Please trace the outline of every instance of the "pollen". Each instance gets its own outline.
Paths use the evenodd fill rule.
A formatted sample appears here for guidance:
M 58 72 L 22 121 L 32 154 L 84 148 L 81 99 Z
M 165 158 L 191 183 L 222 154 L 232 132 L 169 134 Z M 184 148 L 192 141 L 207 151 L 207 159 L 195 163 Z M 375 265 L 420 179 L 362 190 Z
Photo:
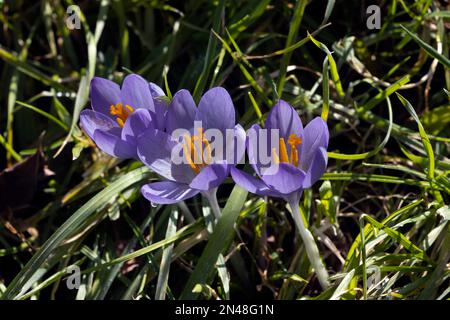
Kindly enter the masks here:
M 302 139 L 295 134 L 291 134 L 288 139 L 287 143 L 290 148 L 290 152 L 288 156 L 288 150 L 284 138 L 279 138 L 279 152 L 277 152 L 276 148 L 272 148 L 272 157 L 275 164 L 284 163 L 289 163 L 297 167 L 299 163 L 299 158 L 297 146 L 302 143 Z
M 115 105 L 111 105 L 110 108 L 110 114 L 117 117 L 116 121 L 122 129 L 123 127 L 125 122 L 130 114 L 134 112 L 134 110 L 131 106 L 127 105 L 126 104 L 124 108 L 122 104 L 123 103 L 118 103 Z
M 198 134 L 191 136 L 187 134 L 184 135 L 183 148 L 183 152 L 187 163 L 196 174 L 200 172 L 202 168 L 211 163 L 212 159 L 212 154 L 211 147 L 208 140 L 204 136 L 203 128 L 198 128 Z
M 290 160 L 293 165 L 297 167 L 299 162 L 299 159 L 297 146 L 301 144 L 302 143 L 302 139 L 295 134 L 291 134 L 288 139 L 288 145 L 289 143 L 291 149 L 290 156 Z

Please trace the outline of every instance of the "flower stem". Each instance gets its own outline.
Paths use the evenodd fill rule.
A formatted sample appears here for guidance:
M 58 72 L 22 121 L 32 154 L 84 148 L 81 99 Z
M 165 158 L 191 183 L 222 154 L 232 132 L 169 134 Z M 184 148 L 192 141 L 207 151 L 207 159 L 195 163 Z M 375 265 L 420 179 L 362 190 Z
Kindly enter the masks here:
M 183 213 L 188 223 L 192 223 L 195 222 L 195 219 L 184 201 L 180 201 L 178 204 L 178 206 Z
M 328 280 L 329 276 L 327 271 L 321 259 L 319 251 L 314 239 L 310 231 L 306 227 L 302 218 L 299 207 L 298 200 L 294 201 L 288 201 L 292 211 L 292 215 L 300 235 L 302 239 L 309 259 L 314 269 L 318 279 L 323 289 L 327 289 L 330 285 Z
M 217 188 L 215 188 L 203 193 L 207 199 L 210 204 L 211 208 L 216 219 L 217 221 L 221 216 L 221 210 L 216 196 Z

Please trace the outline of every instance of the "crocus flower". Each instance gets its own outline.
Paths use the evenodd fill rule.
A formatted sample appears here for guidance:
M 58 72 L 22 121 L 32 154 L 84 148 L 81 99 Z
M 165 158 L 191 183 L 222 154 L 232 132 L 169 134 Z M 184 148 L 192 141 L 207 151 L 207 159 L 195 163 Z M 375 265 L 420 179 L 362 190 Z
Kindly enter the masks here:
M 165 94 L 157 85 L 148 82 L 138 75 L 132 74 L 125 77 L 121 89 L 117 83 L 98 77 L 93 78 L 90 85 L 90 96 L 92 109 L 83 110 L 80 115 L 80 120 L 82 128 L 101 150 L 110 155 L 120 158 L 137 158 L 137 137 L 148 128 L 164 130 L 164 116 L 167 109 L 165 102 L 156 98 Z
M 304 189 L 312 186 L 325 172 L 327 164 L 327 154 L 326 150 L 328 146 L 329 134 L 327 125 L 320 117 L 316 117 L 303 129 L 302 123 L 296 111 L 285 101 L 280 100 L 272 109 L 265 123 L 266 134 L 262 134 L 260 125 L 253 125 L 248 132 L 247 149 L 249 160 L 258 178 L 233 167 L 231 173 L 235 182 L 250 192 L 263 196 L 279 197 L 289 201 L 299 199 Z M 268 166 L 263 164 L 261 160 L 261 154 L 259 150 L 262 145 L 271 152 L 271 160 Z M 278 147 L 272 144 L 271 133 L 274 129 L 278 131 L 279 136 Z
M 304 244 L 309 259 L 317 275 L 319 282 L 324 289 L 329 286 L 327 271 L 322 263 L 318 249 L 311 232 L 307 229 L 300 212 L 299 201 L 304 189 L 312 186 L 325 172 L 327 164 L 327 150 L 329 139 L 328 125 L 319 117 L 314 119 L 303 129 L 302 123 L 297 113 L 289 104 L 281 100 L 272 109 L 265 124 L 265 135 L 259 126 L 255 125 L 249 130 L 247 142 L 247 152 L 249 159 L 258 178 L 232 167 L 231 174 L 234 181 L 239 185 L 250 192 L 263 196 L 269 196 L 282 198 L 286 200 L 291 208 L 291 213 Z M 270 160 L 266 166 L 261 160 L 262 152 L 271 151 Z M 278 143 L 273 143 L 271 134 L 275 129 L 278 134 Z
M 201 99 L 197 108 L 191 94 L 186 90 L 181 90 L 176 93 L 168 108 L 166 119 L 166 133 L 159 130 L 148 130 L 143 133 L 138 140 L 138 154 L 141 161 L 166 180 L 144 185 L 141 189 L 142 195 L 153 203 L 164 204 L 175 203 L 190 198 L 201 192 L 210 199 L 209 195 L 219 186 L 228 175 L 231 167 L 242 158 L 245 151 L 245 131 L 241 126 L 235 124 L 235 111 L 231 98 L 225 88 L 215 87 L 206 92 Z M 218 139 L 225 138 L 231 131 L 232 143 L 224 143 L 222 150 L 214 149 L 214 154 L 207 134 L 210 129 L 214 129 L 220 134 Z M 181 138 L 174 135 L 180 129 L 186 132 Z M 172 158 L 174 154 L 180 155 L 182 161 L 176 161 Z M 201 127 L 195 127 L 195 122 L 201 123 Z

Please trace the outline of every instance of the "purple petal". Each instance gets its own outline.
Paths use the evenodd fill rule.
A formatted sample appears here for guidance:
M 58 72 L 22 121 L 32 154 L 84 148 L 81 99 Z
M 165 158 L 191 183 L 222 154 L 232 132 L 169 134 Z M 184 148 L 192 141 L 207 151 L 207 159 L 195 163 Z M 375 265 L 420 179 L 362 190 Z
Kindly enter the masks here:
M 194 125 L 194 120 L 197 108 L 193 99 L 189 91 L 182 89 L 175 94 L 168 108 L 166 119 L 166 128 L 168 133 L 171 133 L 175 130 L 180 128 L 190 130 Z
M 118 124 L 109 117 L 101 113 L 89 109 L 85 109 L 80 114 L 80 122 L 82 127 L 91 139 L 93 139 L 95 130 L 108 131 L 112 129 L 118 134 L 120 132 L 120 128 Z
M 235 183 L 250 192 L 262 196 L 267 196 L 280 197 L 281 195 L 275 191 L 270 189 L 264 182 L 232 166 L 231 171 L 231 175 Z
M 234 142 L 232 146 L 227 146 L 227 156 L 226 161 L 230 164 L 236 165 L 240 163 L 244 160 L 245 149 L 246 139 L 246 133 L 242 126 L 238 123 L 234 128 L 233 136 L 234 138 Z
M 172 204 L 193 197 L 201 191 L 189 188 L 186 184 L 179 183 L 171 181 L 162 181 L 144 185 L 141 189 L 142 195 L 152 203 L 161 204 Z
M 144 132 L 139 136 L 137 146 L 137 152 L 140 160 L 154 171 L 166 179 L 175 180 L 171 173 L 172 169 L 171 152 L 176 143 L 176 142 L 172 140 L 170 136 L 162 131 L 149 129 Z
M 153 101 L 155 109 L 155 114 L 153 118 L 154 123 L 154 127 L 160 130 L 164 130 L 165 123 L 165 116 L 168 110 L 168 103 L 165 101 L 161 99 L 158 98 L 162 97 L 166 97 L 164 92 L 159 86 L 155 84 L 150 82 L 149 85 L 150 91 L 153 98 Z
M 329 133 L 327 125 L 321 117 L 317 117 L 310 121 L 304 130 L 302 146 L 300 152 L 299 167 L 303 170 L 307 172 L 319 148 L 327 148 L 329 139 Z
M 158 174 L 169 180 L 177 181 L 185 183 L 189 183 L 194 178 L 194 174 L 187 164 L 181 164 L 177 165 L 172 162 L 172 149 L 178 144 L 167 133 L 157 130 L 148 129 L 138 137 L 137 152 L 140 160 Z
M 277 165 L 274 165 L 267 169 L 262 173 L 262 179 L 270 188 L 275 190 L 282 194 L 289 194 L 293 192 L 297 191 L 303 187 L 303 181 L 305 177 L 305 172 L 297 168 L 292 165 L 285 163 L 281 163 Z
M 306 173 L 306 176 L 302 186 L 305 188 L 310 188 L 313 184 L 319 180 L 326 170 L 328 157 L 327 158 L 327 153 L 325 148 L 321 147 L 316 151 L 316 153 L 311 164 L 311 165 Z
M 90 95 L 92 108 L 96 111 L 104 114 L 111 117 L 109 110 L 111 105 L 115 105 L 121 101 L 120 88 L 117 84 L 109 80 L 102 78 L 98 77 L 94 77 L 91 81 L 90 86 Z
M 287 143 L 287 140 L 292 133 L 300 137 L 301 137 L 303 129 L 302 123 L 298 114 L 286 101 L 280 100 L 272 109 L 266 121 L 265 126 L 266 129 L 279 129 L 280 138 L 284 138 Z
M 130 75 L 126 76 L 123 82 L 121 91 L 122 103 L 130 105 L 134 109 L 144 108 L 150 110 L 153 114 L 155 111 L 155 106 L 154 108 L 153 98 L 151 94 L 149 85 L 147 81 L 140 76 L 135 74 Z
M 202 121 L 202 125 L 205 130 L 211 128 L 218 129 L 223 132 L 227 129 L 232 129 L 235 125 L 235 112 L 233 103 L 229 94 L 224 88 L 216 87 L 207 91 L 202 97 L 199 103 L 198 109 L 195 120 Z
M 205 191 L 219 186 L 228 175 L 231 166 L 225 163 L 216 163 L 207 166 L 200 171 L 195 177 L 189 185 L 193 189 Z
M 136 149 L 136 145 L 121 140 L 119 136 L 115 134 L 110 131 L 95 130 L 93 140 L 102 151 L 112 156 L 125 159 L 130 158 L 137 158 Z
M 225 135 L 220 131 L 216 129 L 215 134 L 211 134 L 211 129 L 207 130 L 205 136 L 210 142 L 212 141 L 211 145 L 213 156 L 213 162 L 217 162 L 224 161 L 229 164 L 236 165 L 240 163 L 244 163 L 245 158 L 244 157 L 245 153 L 246 141 L 246 133 L 242 126 L 238 124 L 232 129 L 226 130 Z M 222 143 L 219 143 L 219 140 L 223 137 Z
M 123 140 L 136 144 L 137 144 L 137 137 L 145 131 L 146 129 L 153 128 L 152 119 L 150 113 L 147 109 L 138 109 L 129 116 L 126 121 L 122 129 L 122 133 L 121 135 Z
M 250 163 L 256 173 L 261 177 L 261 170 L 271 165 L 271 147 L 270 130 L 262 130 L 259 125 L 255 124 L 247 132 L 247 152 Z
M 151 94 L 154 98 L 156 97 L 165 96 L 165 94 L 162 88 L 160 88 L 157 84 L 150 82 L 149 81 L 149 85 L 151 93 Z

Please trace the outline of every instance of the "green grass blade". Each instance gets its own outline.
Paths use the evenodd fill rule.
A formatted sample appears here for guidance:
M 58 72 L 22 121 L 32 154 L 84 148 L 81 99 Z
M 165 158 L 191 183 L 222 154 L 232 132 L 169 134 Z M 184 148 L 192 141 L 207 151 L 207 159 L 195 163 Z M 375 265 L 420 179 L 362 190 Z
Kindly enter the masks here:
M 326 53 L 329 63 L 331 76 L 336 87 L 336 90 L 340 98 L 343 98 L 345 95 L 340 78 L 338 71 L 337 65 L 333 57 L 331 52 L 326 45 L 322 43 L 315 39 L 312 35 L 308 33 L 308 36 L 315 45 L 319 48 Z
M 81 21 L 83 24 L 86 32 L 86 36 L 88 60 L 88 70 L 85 75 L 81 78 L 77 93 L 72 117 L 72 121 L 69 132 L 61 146 L 53 157 L 57 157 L 63 149 L 75 131 L 81 110 L 85 107 L 89 98 L 89 87 L 91 79 L 94 78 L 97 61 L 97 46 L 104 28 L 108 13 L 110 1 L 108 0 L 102 0 L 101 2 L 95 29 L 94 34 L 91 31 L 85 17 L 81 11 L 79 12 Z
M 226 250 L 232 241 L 234 233 L 234 225 L 240 213 L 242 207 L 247 196 L 247 191 L 236 185 L 233 190 L 222 213 L 222 215 L 217 224 L 193 272 L 189 278 L 185 287 L 180 297 L 183 300 L 189 300 L 197 298 L 198 293 L 193 293 L 192 291 L 196 284 L 209 284 L 214 274 L 215 265 L 220 254 Z
M 351 281 L 354 276 L 355 272 L 355 270 L 354 269 L 345 275 L 345 276 L 341 281 L 337 288 L 336 289 L 333 293 L 333 294 L 330 298 L 330 300 L 339 300 L 340 297 L 347 292 L 347 289 Z
M 378 182 L 382 183 L 403 184 L 415 186 L 420 187 L 424 187 L 429 186 L 428 181 L 421 181 L 416 179 L 404 178 L 394 176 L 374 174 L 357 173 L 347 172 L 342 172 L 336 173 L 325 173 L 321 178 L 321 180 L 330 180 L 335 181 L 339 180 L 344 181 L 357 181 Z
M 160 206 L 156 208 L 152 208 L 150 213 L 140 226 L 140 227 L 134 225 L 133 232 L 135 236 L 127 245 L 122 253 L 128 254 L 135 246 L 139 239 L 143 237 L 144 230 L 146 229 L 153 219 L 155 214 L 160 210 Z M 103 284 L 93 299 L 98 300 L 104 300 L 114 280 L 118 275 L 123 264 L 122 262 L 111 267 L 108 274 L 103 283 Z M 125 212 L 125 214 L 121 213 L 130 225 L 134 223 Z
M 172 243 L 164 247 L 162 255 L 160 267 L 158 277 L 156 291 L 155 296 L 155 300 L 164 300 L 166 295 L 166 291 L 168 282 L 169 273 L 174 243 Z M 177 223 L 178 219 L 178 210 L 173 207 L 168 223 L 166 233 L 166 238 L 170 238 L 176 234 Z
M 17 162 L 22 161 L 22 159 L 21 155 L 16 152 L 12 147 L 4 138 L 0 133 L 0 143 L 11 155 Z
M 410 81 L 410 77 L 409 75 L 405 75 L 400 79 L 384 90 L 379 93 L 365 104 L 361 107 L 357 109 L 359 113 L 363 113 L 372 109 L 380 103 L 385 99 L 395 92 L 404 85 Z
M 69 130 L 68 129 L 68 126 L 64 123 L 51 114 L 44 111 L 34 106 L 20 101 L 16 101 L 17 104 L 24 107 L 34 111 L 39 114 L 45 117 L 53 122 L 59 126 L 65 131 Z
M 330 103 L 329 98 L 330 96 L 329 81 L 328 64 L 329 66 L 328 60 L 329 59 L 325 58 L 323 63 L 322 76 L 322 88 L 323 98 L 322 111 L 321 116 L 324 121 L 327 122 L 329 111 Z
M 33 256 L 16 276 L 8 286 L 6 291 L 1 298 L 4 299 L 14 299 L 20 291 L 22 287 L 33 275 L 59 245 L 77 230 L 82 223 L 86 221 L 99 208 L 107 203 L 120 192 L 134 184 L 144 180 L 148 177 L 150 171 L 146 168 L 138 168 L 124 175 L 100 192 L 79 209 L 62 225 L 61 225 Z
M 291 45 L 295 43 L 306 6 L 309 1 L 303 0 L 298 0 L 295 7 L 294 12 L 290 25 L 285 47 L 286 48 L 290 47 Z M 279 75 L 278 80 L 277 91 L 281 97 L 282 95 L 286 78 L 287 70 L 292 54 L 292 52 L 288 52 L 283 56 L 279 70 Z
M 420 136 L 426 153 L 428 158 L 428 170 L 427 175 L 430 182 L 430 186 L 432 187 L 434 186 L 435 170 L 435 158 L 433 148 L 429 138 L 417 114 L 412 106 L 404 97 L 397 93 L 396 93 L 399 99 L 411 115 L 416 122 L 417 123 Z M 433 193 L 437 201 L 438 201 L 442 204 L 444 203 L 442 196 L 438 191 L 433 191 Z
M 225 5 L 225 0 L 220 0 L 218 5 L 215 11 L 213 20 L 211 33 L 209 37 L 208 45 L 206 51 L 206 55 L 205 60 L 203 66 L 202 72 L 197 81 L 195 87 L 193 94 L 194 101 L 198 102 L 206 86 L 214 58 L 215 58 L 216 52 L 217 41 L 214 35 L 214 32 L 218 33 L 219 32 L 222 15 Z
M 397 93 L 397 96 L 403 105 L 407 110 L 416 122 L 418 126 L 419 133 L 425 150 L 428 156 L 428 174 L 430 179 L 434 178 L 435 162 L 434 154 L 432 146 L 429 138 L 417 114 L 411 104 L 404 97 Z
M 217 261 L 217 269 L 220 280 L 222 284 L 225 297 L 228 301 L 229 297 L 230 277 L 228 272 L 223 254 L 220 254 Z M 206 201 L 201 201 L 203 202 L 202 207 L 202 211 L 207 229 L 208 233 L 211 234 L 213 233 L 215 226 L 216 220 L 211 207 Z M 204 197 L 203 200 L 207 200 Z
M 230 56 L 238 65 L 241 70 L 241 71 L 246 79 L 251 85 L 258 94 L 264 101 L 267 105 L 271 105 L 271 101 L 267 98 L 265 91 L 263 89 L 254 78 L 244 65 L 240 58 L 236 57 L 236 55 L 226 41 L 215 32 L 212 29 L 212 32 L 221 42 L 223 46 L 226 50 Z
M 416 42 L 417 42 L 422 49 L 433 58 L 436 59 L 447 68 L 450 68 L 450 59 L 441 54 L 434 48 L 422 40 L 422 39 L 402 25 L 400 25 L 403 30 Z
M 388 227 L 374 219 L 368 215 L 364 214 L 361 218 L 364 218 L 367 222 L 371 224 L 376 228 L 383 231 L 396 242 L 403 246 L 407 250 L 413 254 L 417 258 L 424 261 L 429 262 L 433 261 L 426 255 L 427 254 L 408 239 L 408 238 L 401 233 L 395 230 Z
M 359 154 L 345 154 L 330 152 L 328 152 L 328 157 L 331 158 L 343 160 L 360 160 L 368 158 L 373 156 L 379 153 L 385 146 L 389 140 L 391 133 L 393 125 L 393 115 L 391 103 L 389 98 L 387 96 L 387 102 L 389 114 L 389 126 L 387 130 L 386 134 L 383 140 L 374 150 L 367 152 Z

